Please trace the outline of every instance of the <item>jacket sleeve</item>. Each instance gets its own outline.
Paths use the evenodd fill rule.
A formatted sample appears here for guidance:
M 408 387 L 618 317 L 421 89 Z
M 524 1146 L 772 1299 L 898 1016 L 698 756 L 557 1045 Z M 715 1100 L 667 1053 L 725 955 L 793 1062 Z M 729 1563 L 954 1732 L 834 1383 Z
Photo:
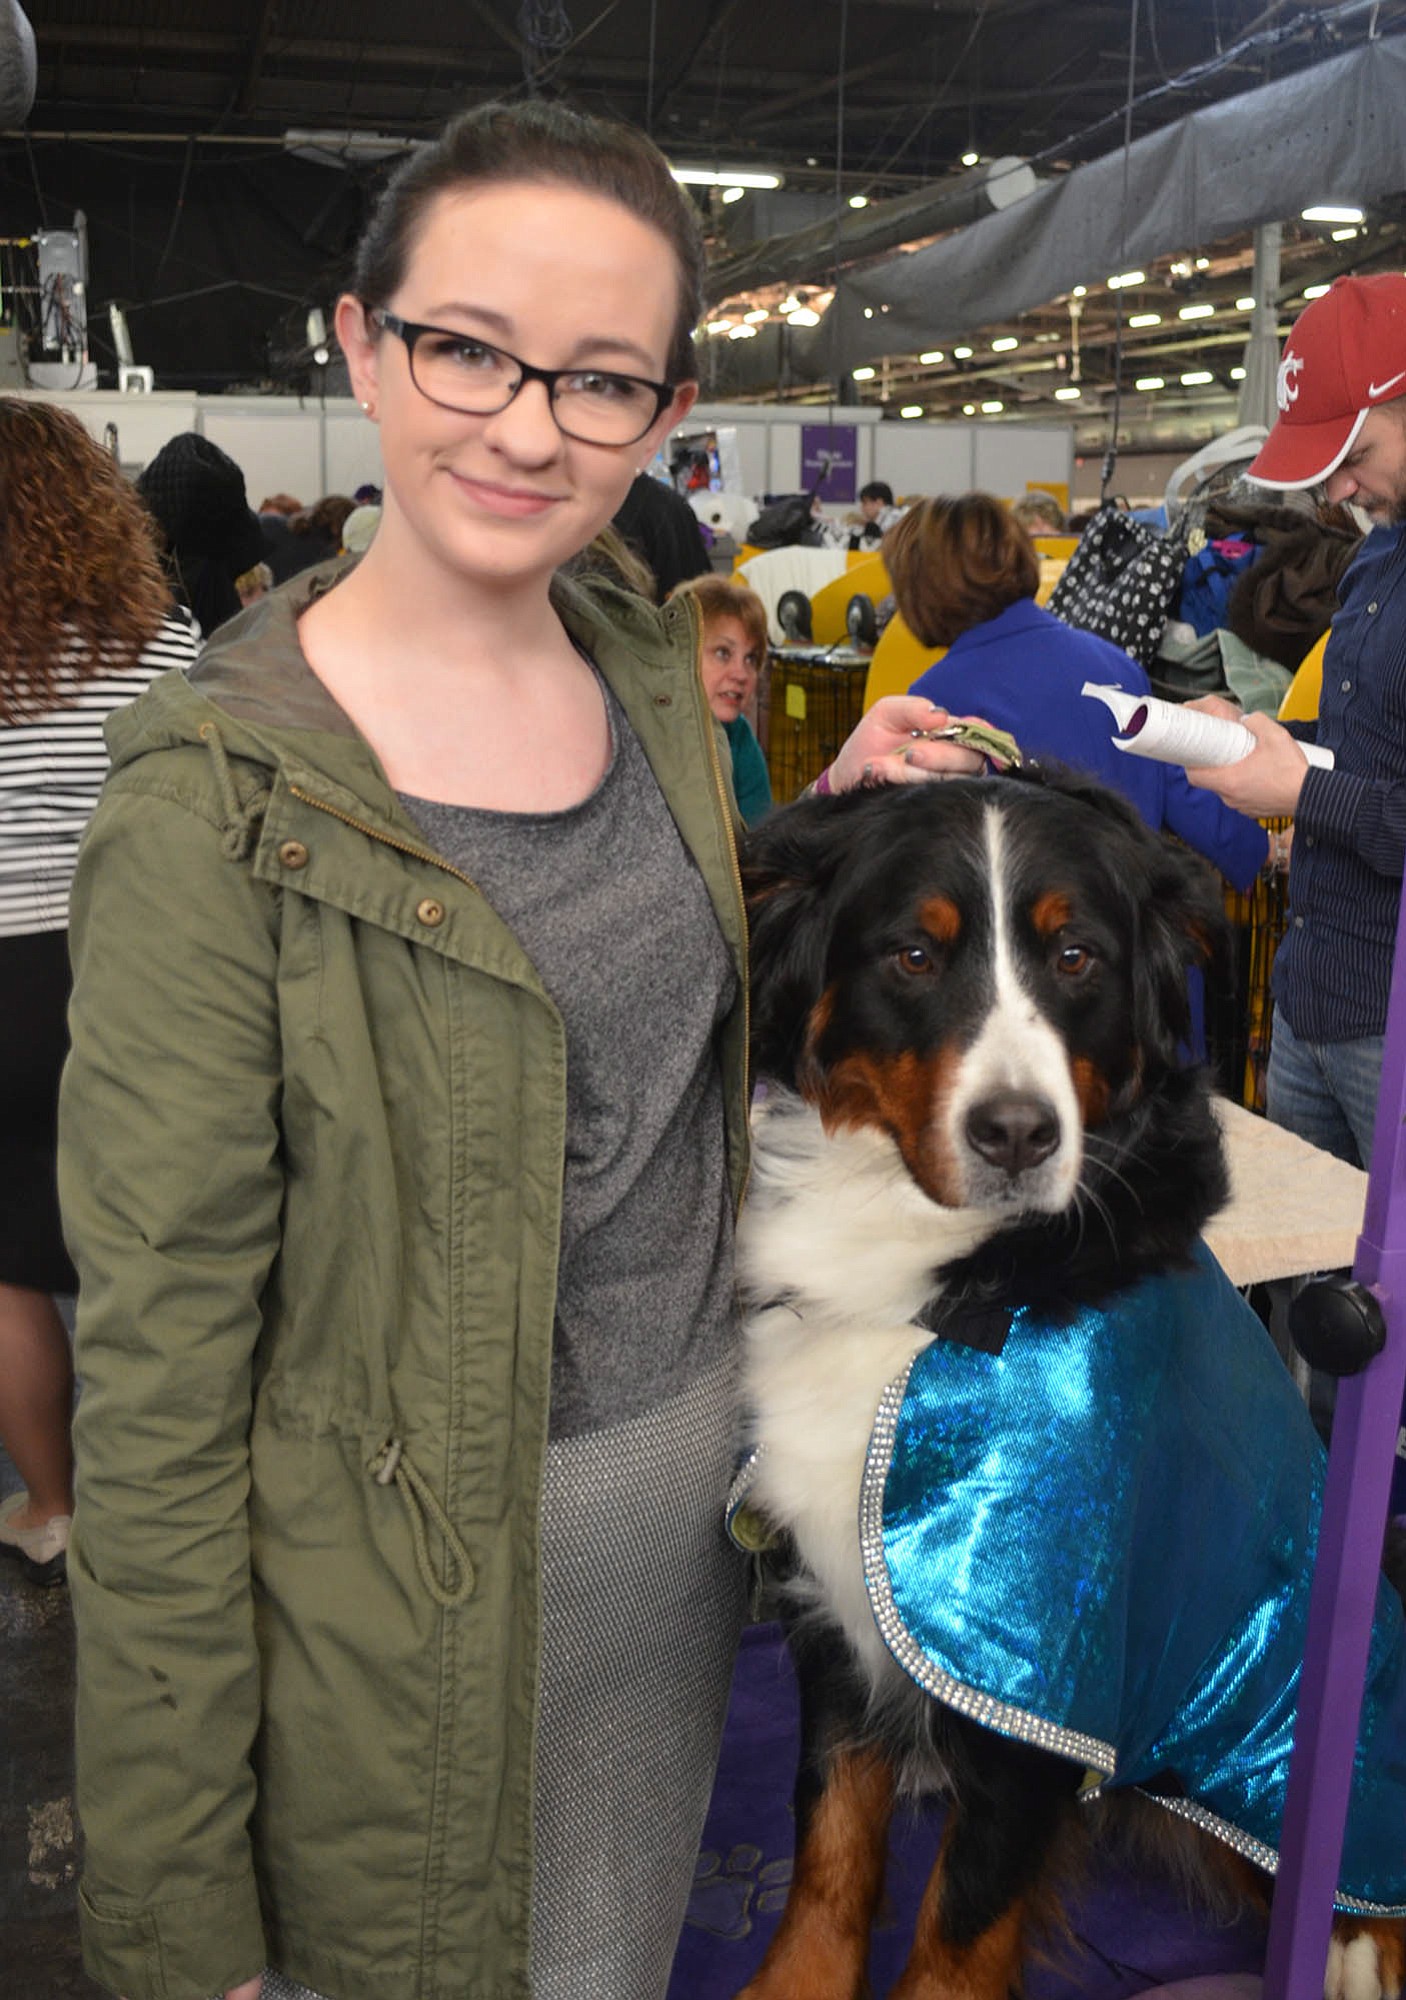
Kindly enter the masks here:
M 1406 783 L 1310 766 L 1302 786 L 1295 816 L 1296 834 L 1308 834 L 1357 856 L 1370 870 L 1389 879 L 1400 879 L 1406 869 Z
M 1258 821 L 1227 806 L 1214 793 L 1191 786 L 1181 766 L 1168 766 L 1164 799 L 1164 824 L 1166 829 L 1213 863 L 1237 890 L 1247 890 L 1264 864 L 1268 853 L 1268 834 Z
M 66 1230 L 79 1272 L 77 1461 L 79 1491 L 69 1569 L 78 1639 L 77 1788 L 88 1853 L 80 1906 L 86 1960 L 95 1977 L 130 2000 L 202 2000 L 264 1967 L 264 1937 L 248 1836 L 259 1698 L 247 1522 L 252 1361 L 280 1217 L 276 894 L 222 851 L 220 829 L 170 799 L 110 790 L 89 831 L 74 888 L 72 1046 L 61 1094 L 60 1179 Z

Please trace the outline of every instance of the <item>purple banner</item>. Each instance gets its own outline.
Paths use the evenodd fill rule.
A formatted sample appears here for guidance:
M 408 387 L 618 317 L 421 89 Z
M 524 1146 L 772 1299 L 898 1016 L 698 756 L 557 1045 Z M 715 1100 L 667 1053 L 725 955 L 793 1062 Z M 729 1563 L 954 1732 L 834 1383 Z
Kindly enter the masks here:
M 802 486 L 809 491 L 819 479 L 818 495 L 824 502 L 851 503 L 856 499 L 857 426 L 850 424 L 804 424 L 802 428 Z M 831 460 L 827 472 L 825 460 Z

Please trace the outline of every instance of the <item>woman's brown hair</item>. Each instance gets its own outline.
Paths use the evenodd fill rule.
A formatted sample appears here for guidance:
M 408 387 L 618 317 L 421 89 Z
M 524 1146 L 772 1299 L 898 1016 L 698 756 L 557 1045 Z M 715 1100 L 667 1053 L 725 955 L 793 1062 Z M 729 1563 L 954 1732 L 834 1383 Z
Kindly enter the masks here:
M 0 725 L 38 716 L 60 699 L 61 688 L 118 664 L 130 664 L 153 637 L 171 603 L 149 513 L 113 458 L 69 411 L 38 401 L 0 395 Z
M 749 587 L 732 581 L 719 573 L 706 573 L 680 582 L 670 594 L 671 598 L 689 596 L 698 603 L 704 625 L 713 618 L 732 617 L 738 619 L 749 639 L 759 652 L 765 656 L 768 636 L 766 607 L 758 594 Z
M 660 233 L 674 251 L 679 302 L 665 370 L 671 384 L 697 379 L 692 333 L 701 311 L 704 250 L 698 215 L 654 143 L 633 127 L 577 112 L 551 100 L 531 99 L 511 104 L 489 103 L 455 117 L 436 140 L 400 165 L 378 200 L 356 254 L 350 289 L 369 307 L 388 305 L 400 285 L 424 216 L 439 196 L 477 185 L 516 182 L 564 184 L 612 199 Z
M 916 638 L 925 645 L 950 645 L 960 634 L 991 619 L 1022 598 L 1033 598 L 1039 586 L 1039 563 L 1029 537 L 1002 502 L 987 493 L 973 492 L 957 498 L 939 497 L 918 502 L 885 536 L 882 552 L 899 611 Z

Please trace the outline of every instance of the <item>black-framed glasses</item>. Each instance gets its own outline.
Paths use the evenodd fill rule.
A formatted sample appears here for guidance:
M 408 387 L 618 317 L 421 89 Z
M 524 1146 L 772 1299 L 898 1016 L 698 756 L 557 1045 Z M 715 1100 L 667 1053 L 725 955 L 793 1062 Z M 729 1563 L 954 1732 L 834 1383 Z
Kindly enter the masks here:
M 526 381 L 540 381 L 546 389 L 553 418 L 562 434 L 578 441 L 625 448 L 643 438 L 674 395 L 674 385 L 594 368 L 550 370 L 536 367 L 474 335 L 405 320 L 385 309 L 365 307 L 370 323 L 398 336 L 406 345 L 412 381 L 423 396 L 437 405 L 461 413 L 488 416 L 507 408 Z

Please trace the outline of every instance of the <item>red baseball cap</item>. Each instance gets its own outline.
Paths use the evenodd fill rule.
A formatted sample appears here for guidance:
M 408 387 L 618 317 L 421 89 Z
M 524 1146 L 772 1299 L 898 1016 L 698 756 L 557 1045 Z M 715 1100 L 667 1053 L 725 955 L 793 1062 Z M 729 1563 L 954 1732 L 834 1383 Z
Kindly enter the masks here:
M 1321 483 L 1341 464 L 1371 407 L 1406 396 L 1406 276 L 1388 273 L 1362 277 L 1340 277 L 1302 313 L 1287 339 L 1277 373 L 1276 398 L 1280 414 L 1246 476 L 1268 487 L 1297 488 Z

